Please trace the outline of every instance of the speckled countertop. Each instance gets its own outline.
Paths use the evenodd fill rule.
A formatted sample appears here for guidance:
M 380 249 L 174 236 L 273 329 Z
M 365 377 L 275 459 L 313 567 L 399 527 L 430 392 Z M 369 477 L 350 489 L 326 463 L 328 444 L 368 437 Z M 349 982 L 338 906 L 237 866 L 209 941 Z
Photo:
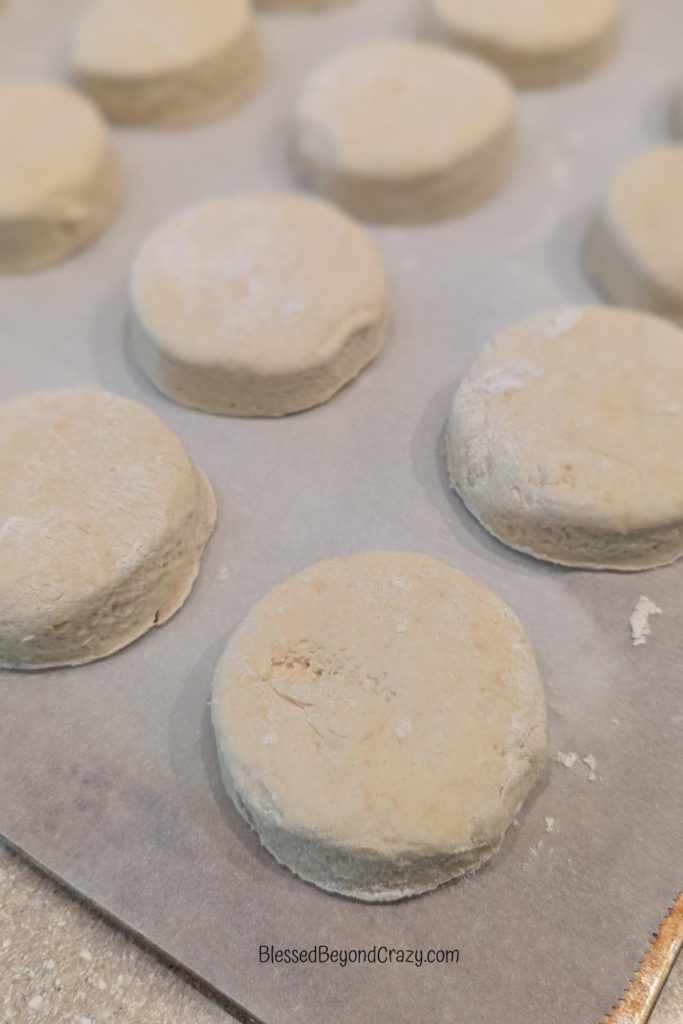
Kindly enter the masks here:
M 48 1022 L 71 1024 L 234 1024 L 234 1018 L 193 986 L 182 973 L 170 967 L 44 875 L 0 844 L 0 1023 L 37 1024 Z M 683 961 L 680 957 L 649 1024 L 680 1024 L 683 1020 Z
M 679 956 L 670 976 L 668 982 L 651 1018 L 650 1024 L 680 1024 L 683 1019 L 683 957 Z
M 234 1018 L 192 986 L 183 975 L 167 965 L 27 863 L 0 845 L 0 1021 L 16 1024 L 42 1024 L 48 1022 L 72 1024 L 234 1024 Z

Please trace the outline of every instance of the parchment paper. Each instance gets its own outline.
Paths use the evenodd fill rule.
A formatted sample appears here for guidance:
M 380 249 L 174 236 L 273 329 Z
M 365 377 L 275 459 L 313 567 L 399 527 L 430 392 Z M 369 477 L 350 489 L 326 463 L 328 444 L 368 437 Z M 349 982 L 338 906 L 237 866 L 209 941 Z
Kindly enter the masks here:
M 220 503 L 220 522 L 190 601 L 170 623 L 114 657 L 83 668 L 34 674 L 0 673 L 0 833 L 58 876 L 268 1024 L 399 1024 L 423 1020 L 473 1024 L 592 1024 L 619 994 L 680 883 L 683 565 L 632 576 L 565 571 L 516 555 L 488 538 L 447 489 L 441 437 L 454 384 L 492 332 L 546 306 L 596 300 L 580 266 L 581 239 L 590 213 L 617 162 L 668 137 L 666 121 L 673 83 L 682 72 L 683 8 L 678 0 L 627 2 L 619 54 L 598 74 L 563 88 L 522 95 L 520 156 L 513 175 L 495 199 L 459 220 L 425 227 L 373 230 L 392 276 L 394 325 L 386 347 L 374 365 L 327 406 L 277 421 L 223 419 L 180 408 L 156 393 L 130 361 L 124 345 L 126 275 L 135 247 L 153 225 L 180 206 L 209 195 L 247 187 L 294 187 L 287 156 L 287 118 L 298 84 L 309 67 L 354 40 L 412 31 L 417 9 L 405 0 L 362 0 L 324 15 L 261 18 L 269 57 L 268 79 L 258 96 L 230 119 L 185 131 L 115 130 L 127 177 L 128 199 L 117 221 L 95 246 L 54 270 L 0 281 L 0 398 L 35 387 L 101 385 L 147 403 L 182 437 L 195 460 L 209 473 Z M 596 780 L 581 761 L 570 770 L 553 761 L 496 858 L 479 874 L 420 899 L 374 907 L 323 894 L 278 866 L 239 819 L 219 785 L 207 707 L 212 669 L 230 632 L 267 588 L 317 559 L 373 547 L 417 549 L 450 561 L 499 591 L 520 616 L 536 644 L 550 704 L 551 748 L 596 757 Z M 11 0 L 0 13 L 1 74 L 63 75 L 78 0 Z M 342 947 L 458 947 L 458 966 L 269 966 L 258 963 L 258 945 L 310 947 L 317 942 Z M 647 646 L 632 648 L 627 620 L 641 593 L 663 607 Z

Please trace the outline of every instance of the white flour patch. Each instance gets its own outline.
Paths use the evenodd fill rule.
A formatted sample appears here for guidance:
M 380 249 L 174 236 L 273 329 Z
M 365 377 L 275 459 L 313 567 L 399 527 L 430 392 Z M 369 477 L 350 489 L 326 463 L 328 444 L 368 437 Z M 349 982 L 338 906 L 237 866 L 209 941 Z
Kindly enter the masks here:
M 0 541 L 10 540 L 16 537 L 20 537 L 26 532 L 26 525 L 30 527 L 32 520 L 16 516 L 10 516 L 0 527 Z
M 555 760 L 566 768 L 571 769 L 579 758 L 577 753 L 573 752 L 564 752 L 558 750 L 555 756 Z
M 493 395 L 528 388 L 533 381 L 543 375 L 541 370 L 533 364 L 518 361 L 504 364 L 486 371 L 481 377 L 477 384 L 477 389 L 482 392 Z
M 556 313 L 552 321 L 545 327 L 544 334 L 545 338 L 552 339 L 562 336 L 572 330 L 582 319 L 582 310 L 577 307 L 569 307 Z
M 395 726 L 395 733 L 398 738 L 401 739 L 405 738 L 412 734 L 413 730 L 412 723 L 406 719 L 400 719 Z
M 650 617 L 653 615 L 662 614 L 662 609 L 648 598 L 642 594 L 637 601 L 630 619 L 630 628 L 633 646 L 646 645 L 647 639 L 651 634 Z
M 394 587 L 400 590 L 410 590 L 412 586 L 411 581 L 405 576 L 400 574 L 396 574 L 391 577 L 391 582 Z

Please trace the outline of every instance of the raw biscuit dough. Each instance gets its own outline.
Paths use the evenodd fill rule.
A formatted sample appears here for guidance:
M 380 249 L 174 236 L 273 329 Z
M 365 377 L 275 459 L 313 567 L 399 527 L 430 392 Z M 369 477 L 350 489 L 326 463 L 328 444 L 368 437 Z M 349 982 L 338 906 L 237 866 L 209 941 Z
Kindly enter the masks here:
M 427 34 L 443 43 L 465 49 L 493 62 L 518 84 L 525 86 L 550 85 L 585 74 L 601 64 L 612 50 L 616 39 L 620 8 L 619 0 L 473 0 L 424 0 Z
M 213 527 L 216 513 L 212 490 L 204 474 L 195 468 L 177 437 L 150 410 L 135 402 L 101 390 L 71 390 L 32 392 L 0 403 L 0 666 L 33 669 L 85 663 L 117 651 L 169 617 L 183 604 L 197 575 L 201 553 Z
M 480 866 L 495 853 L 540 770 L 546 751 L 544 695 L 531 643 L 509 606 L 485 587 L 447 564 L 422 554 L 378 550 L 317 563 L 265 595 L 232 635 L 215 675 L 211 710 L 223 780 L 234 804 L 276 859 L 302 878 L 326 890 L 369 901 L 392 900 L 425 892 Z
M 255 88 L 261 76 L 262 58 L 258 32 L 248 0 L 97 0 L 86 12 L 79 26 L 75 43 L 74 70 L 77 81 L 94 99 L 110 119 L 121 122 L 175 126 L 195 123 L 225 114 L 241 103 Z
M 622 167 L 611 184 L 606 199 L 589 234 L 586 255 L 589 272 L 606 295 L 618 304 L 652 311 L 683 322 L 683 246 L 681 228 L 683 221 L 683 146 L 667 146 L 646 151 Z
M 211 412 L 237 416 L 278 415 L 299 411 L 326 401 L 374 358 L 384 339 L 387 317 L 387 288 L 383 267 L 373 244 L 365 230 L 331 206 L 316 199 L 284 193 L 247 193 L 221 197 L 186 209 L 162 226 L 142 245 L 132 273 L 133 339 L 138 360 L 157 387 L 178 402 Z
M 70 89 L 44 81 L 17 81 L 0 82 L 0 272 L 21 272 L 34 270 L 59 261 L 88 242 L 108 224 L 120 202 L 121 180 L 119 165 L 107 128 L 98 111 L 87 99 Z
M 362 217 L 380 222 L 424 220 L 450 215 L 476 203 L 500 185 L 513 155 L 516 130 L 516 100 L 510 87 L 498 72 L 477 59 L 448 53 L 440 48 L 407 41 L 393 40 L 371 43 L 345 53 L 312 73 L 304 84 L 296 106 L 294 126 L 295 157 L 304 183 Z
M 551 562 L 596 569 L 639 570 L 671 562 L 683 554 L 683 331 L 670 323 L 649 315 L 601 307 L 549 310 L 504 331 L 486 346 L 457 389 L 447 432 L 448 457 L 452 483 L 471 513 L 496 537 L 509 546 Z

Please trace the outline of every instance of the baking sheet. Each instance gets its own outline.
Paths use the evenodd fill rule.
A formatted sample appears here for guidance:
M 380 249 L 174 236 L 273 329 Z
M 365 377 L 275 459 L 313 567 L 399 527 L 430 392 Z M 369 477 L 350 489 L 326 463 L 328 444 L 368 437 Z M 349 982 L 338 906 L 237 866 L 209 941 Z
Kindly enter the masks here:
M 0 835 L 268 1024 L 449 1020 L 459 1024 L 592 1023 L 617 999 L 680 884 L 683 564 L 638 575 L 593 574 L 547 567 L 505 549 L 482 531 L 447 489 L 441 438 L 453 387 L 475 353 L 494 331 L 543 307 L 596 299 L 581 270 L 580 245 L 590 211 L 617 162 L 667 138 L 666 117 L 673 84 L 682 72 L 683 10 L 678 0 L 627 1 L 620 52 L 599 74 L 558 90 L 523 95 L 520 158 L 508 183 L 492 201 L 456 221 L 423 227 L 372 229 L 392 277 L 394 324 L 387 345 L 376 363 L 329 405 L 279 421 L 218 418 L 181 408 L 157 394 L 131 362 L 123 343 L 126 275 L 135 246 L 153 225 L 182 205 L 224 190 L 293 186 L 287 155 L 287 115 L 305 70 L 349 42 L 413 29 L 417 8 L 406 0 L 363 0 L 325 15 L 261 18 L 270 62 L 267 83 L 253 101 L 228 120 L 184 131 L 115 130 L 129 185 L 126 205 L 112 229 L 91 249 L 50 272 L 0 280 L 0 398 L 37 387 L 97 384 L 145 402 L 161 414 L 212 478 L 221 515 L 192 598 L 172 621 L 113 658 L 79 669 L 29 674 L 0 673 Z M 235 813 L 220 787 L 207 706 L 213 667 L 230 631 L 268 588 L 317 559 L 374 547 L 415 549 L 448 560 L 497 590 L 518 613 L 536 644 L 550 707 L 551 747 L 597 758 L 596 780 L 581 761 L 569 770 L 553 761 L 497 857 L 479 874 L 424 897 L 390 906 L 368 906 L 321 893 L 278 867 Z M 0 14 L 1 74 L 63 75 L 72 25 L 83 0 L 12 0 Z M 260 965 L 259 945 L 310 947 L 318 942 L 337 947 L 459 948 L 458 965 Z M 641 593 L 663 607 L 647 647 L 631 647 L 628 618 Z

